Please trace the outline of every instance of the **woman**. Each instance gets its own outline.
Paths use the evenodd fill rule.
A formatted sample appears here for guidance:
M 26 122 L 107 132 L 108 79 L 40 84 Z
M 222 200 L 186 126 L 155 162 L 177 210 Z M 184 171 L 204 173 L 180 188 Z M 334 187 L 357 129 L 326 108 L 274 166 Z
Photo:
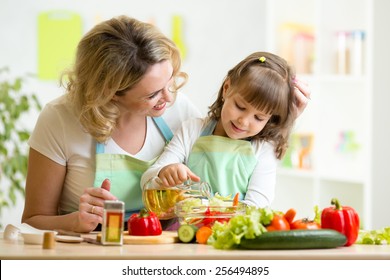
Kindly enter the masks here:
M 91 232 L 102 222 L 104 200 L 118 199 L 125 201 L 127 214 L 138 210 L 142 205 L 140 182 L 141 175 L 156 159 L 161 153 L 166 143 L 184 120 L 200 116 L 198 110 L 182 95 L 176 93 L 184 84 L 187 78 L 186 74 L 180 71 L 181 63 L 178 48 L 154 26 L 125 16 L 121 16 L 98 24 L 82 38 L 78 46 L 74 68 L 67 75 L 66 94 L 48 104 L 42 112 L 29 141 L 30 149 L 26 190 L 26 198 L 22 221 L 40 229 L 59 229 L 77 232 Z M 298 83 L 296 93 L 300 101 L 297 111 L 302 112 L 306 105 L 309 92 L 304 84 Z

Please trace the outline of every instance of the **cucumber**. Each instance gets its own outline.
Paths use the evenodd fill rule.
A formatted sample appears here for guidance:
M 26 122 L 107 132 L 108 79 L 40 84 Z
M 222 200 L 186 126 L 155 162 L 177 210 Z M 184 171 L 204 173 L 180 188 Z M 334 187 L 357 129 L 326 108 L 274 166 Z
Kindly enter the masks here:
M 195 242 L 196 240 L 196 233 L 198 229 L 195 225 L 187 224 L 182 224 L 178 229 L 178 236 L 180 241 L 184 243 L 188 243 Z
M 346 244 L 347 240 L 346 236 L 335 230 L 327 229 L 320 229 L 316 230 L 290 230 L 266 232 L 259 236 L 253 239 L 241 238 L 240 248 L 261 250 L 282 249 L 313 249 L 334 248 L 342 246 Z

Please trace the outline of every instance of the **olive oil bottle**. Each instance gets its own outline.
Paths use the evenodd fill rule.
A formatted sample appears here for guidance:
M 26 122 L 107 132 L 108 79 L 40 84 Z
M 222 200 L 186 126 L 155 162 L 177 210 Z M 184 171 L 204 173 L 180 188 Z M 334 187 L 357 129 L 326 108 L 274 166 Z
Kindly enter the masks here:
M 175 217 L 174 208 L 176 203 L 185 199 L 197 197 L 198 198 L 211 198 L 211 188 L 209 184 L 205 182 L 197 182 L 187 181 L 181 185 L 179 185 L 172 187 L 168 187 L 163 185 L 158 177 L 155 177 L 145 184 L 143 191 L 143 201 L 145 206 L 149 211 L 153 212 L 161 219 L 170 219 Z

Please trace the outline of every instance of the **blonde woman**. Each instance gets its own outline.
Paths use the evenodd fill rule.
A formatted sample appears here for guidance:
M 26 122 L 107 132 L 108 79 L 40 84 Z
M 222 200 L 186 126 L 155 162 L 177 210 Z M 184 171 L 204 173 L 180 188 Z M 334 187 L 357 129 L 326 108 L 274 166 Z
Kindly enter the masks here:
M 125 202 L 126 212 L 131 213 L 143 207 L 140 186 L 140 176 L 155 160 L 160 154 L 166 142 L 184 120 L 200 115 L 197 109 L 182 95 L 177 93 L 188 77 L 180 71 L 181 61 L 177 47 L 154 26 L 125 16 L 121 16 L 101 23 L 96 26 L 82 38 L 78 46 L 75 66 L 67 75 L 66 94 L 51 102 L 44 108 L 29 141 L 30 148 L 25 207 L 22 220 L 37 228 L 46 229 L 63 229 L 78 232 L 88 232 L 94 230 L 102 220 L 104 200 L 117 199 Z

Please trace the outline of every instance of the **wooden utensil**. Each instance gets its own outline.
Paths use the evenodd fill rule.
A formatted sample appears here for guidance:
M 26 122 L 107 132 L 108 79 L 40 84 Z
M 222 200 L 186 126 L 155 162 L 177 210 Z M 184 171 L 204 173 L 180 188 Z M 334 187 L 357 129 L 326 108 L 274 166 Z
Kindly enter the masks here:
M 129 235 L 128 232 L 125 232 L 123 238 L 123 243 L 126 244 L 134 244 L 132 245 L 139 244 L 161 244 L 178 243 L 179 241 L 178 235 L 176 231 L 163 231 L 161 235 L 155 236 L 139 236 Z

